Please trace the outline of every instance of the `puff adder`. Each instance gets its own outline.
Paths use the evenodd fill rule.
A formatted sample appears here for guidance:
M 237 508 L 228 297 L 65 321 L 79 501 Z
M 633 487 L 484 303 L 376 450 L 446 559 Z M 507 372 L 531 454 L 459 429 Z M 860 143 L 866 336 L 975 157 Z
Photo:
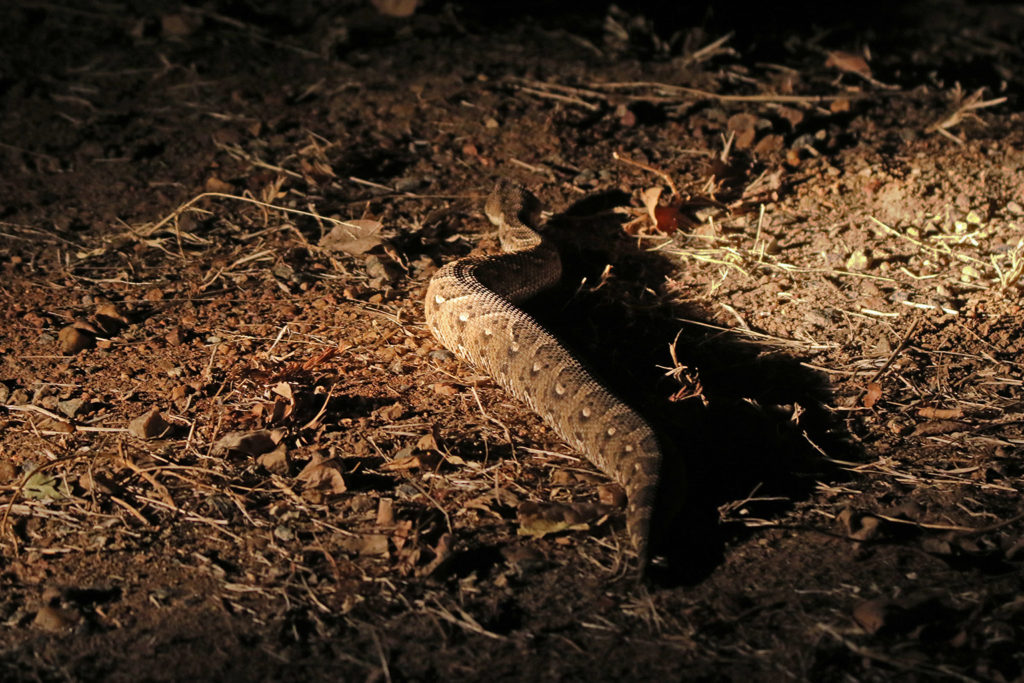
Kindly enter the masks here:
M 485 209 L 490 221 L 496 225 L 504 254 L 464 258 L 445 265 L 431 278 L 424 303 L 427 326 L 448 350 L 485 372 L 512 395 L 528 404 L 569 444 L 625 490 L 627 497 L 627 531 L 642 563 L 646 565 L 651 522 L 662 455 L 654 431 L 640 415 L 611 393 L 557 338 L 517 305 L 560 281 L 561 264 L 557 248 L 537 229 L 541 208 L 535 196 L 518 184 L 501 180 L 489 196 Z

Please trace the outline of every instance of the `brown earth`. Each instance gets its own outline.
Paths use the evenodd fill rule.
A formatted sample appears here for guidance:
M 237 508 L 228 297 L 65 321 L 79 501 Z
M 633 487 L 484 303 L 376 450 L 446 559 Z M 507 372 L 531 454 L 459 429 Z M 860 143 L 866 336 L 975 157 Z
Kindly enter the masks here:
M 0 11 L 0 544 L 0 676 L 5 680 L 628 680 L 633 679 L 1024 680 L 1024 580 L 1021 275 L 1024 265 L 1024 135 L 1021 108 L 1024 14 L 1019 4 L 863 3 L 832 16 L 803 3 L 721 4 L 671 11 L 634 6 L 428 2 L 403 18 L 352 2 L 178 4 L 94 1 L 5 3 Z M 496 244 L 481 214 L 482 197 L 505 174 L 524 182 L 550 207 L 567 266 L 563 284 L 530 307 L 656 424 L 669 447 L 666 505 L 657 522 L 666 557 L 647 580 L 638 580 L 623 526 L 619 493 L 527 410 L 433 342 L 423 326 L 421 296 L 438 265 Z

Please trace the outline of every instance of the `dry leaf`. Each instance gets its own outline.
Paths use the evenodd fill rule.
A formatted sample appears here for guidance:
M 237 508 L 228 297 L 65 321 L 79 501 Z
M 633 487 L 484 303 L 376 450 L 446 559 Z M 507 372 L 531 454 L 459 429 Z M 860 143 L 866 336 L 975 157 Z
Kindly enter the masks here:
M 262 454 L 257 459 L 257 463 L 267 471 L 276 474 L 285 474 L 288 469 L 287 449 L 284 443 L 280 443 L 277 447 L 272 450 Z
M 204 182 L 204 187 L 205 191 L 210 192 L 229 194 L 233 191 L 234 187 L 229 183 L 225 182 L 215 176 L 211 176 Z
M 326 497 L 343 493 L 347 490 L 342 473 L 338 469 L 333 459 L 324 460 L 316 454 L 296 477 L 296 481 L 303 483 L 303 496 L 320 503 Z
M 235 432 L 227 434 L 216 442 L 213 449 L 213 454 L 221 454 L 232 451 L 251 456 L 257 456 L 275 449 L 284 436 L 283 430 L 257 430 L 249 432 Z
M 420 454 L 404 455 L 397 457 L 392 461 L 381 466 L 380 470 L 387 471 L 402 471 L 414 469 L 434 470 L 441 460 L 441 456 L 437 453 L 422 453 Z
M 383 226 L 380 222 L 366 219 L 354 219 L 337 225 L 326 235 L 320 240 L 319 246 L 333 252 L 342 252 L 355 256 L 363 254 L 380 245 L 382 240 L 379 234 Z
M 275 394 L 284 398 L 291 403 L 294 403 L 294 397 L 291 385 L 287 382 L 280 382 L 270 390 Z
M 916 426 L 912 433 L 912 436 L 926 436 L 960 432 L 966 431 L 970 429 L 970 425 L 966 423 L 952 420 L 935 420 L 922 423 Z
M 656 212 L 663 189 L 659 187 L 651 187 L 641 192 L 641 200 L 647 211 L 652 224 L 657 224 L 657 219 Z
M 413 15 L 419 3 L 419 0 L 371 0 L 371 4 L 377 9 L 380 14 L 387 16 L 403 18 Z
M 963 417 L 963 410 L 959 408 L 945 409 L 930 407 L 925 407 L 918 410 L 917 413 L 920 417 L 928 419 L 947 420 L 955 420 Z
M 36 472 L 29 477 L 25 483 L 22 490 L 22 495 L 29 499 L 60 500 L 67 498 L 67 494 L 59 489 L 67 490 L 67 486 L 63 481 L 48 473 L 44 472 Z
M 835 68 L 839 70 L 856 74 L 866 78 L 871 78 L 872 74 L 869 66 L 863 56 L 842 51 L 834 51 L 830 52 L 824 66 Z
M 864 406 L 869 408 L 873 407 L 882 396 L 882 391 L 881 384 L 877 382 L 870 382 L 867 386 L 862 402 Z
M 518 535 L 540 537 L 566 530 L 586 530 L 594 523 L 598 522 L 612 510 L 610 506 L 591 503 L 567 504 L 526 502 L 519 505 L 517 512 L 519 523 Z
M 861 602 L 855 607 L 852 614 L 854 620 L 866 633 L 873 634 L 885 626 L 892 614 L 893 604 L 890 600 L 883 598 Z
M 337 542 L 338 547 L 344 551 L 361 555 L 388 555 L 388 550 L 387 537 L 382 534 L 370 534 L 365 536 L 347 536 L 340 538 Z
M 376 519 L 376 524 L 379 526 L 390 526 L 394 524 L 393 503 L 393 499 L 389 498 L 381 498 L 378 503 L 378 507 Z

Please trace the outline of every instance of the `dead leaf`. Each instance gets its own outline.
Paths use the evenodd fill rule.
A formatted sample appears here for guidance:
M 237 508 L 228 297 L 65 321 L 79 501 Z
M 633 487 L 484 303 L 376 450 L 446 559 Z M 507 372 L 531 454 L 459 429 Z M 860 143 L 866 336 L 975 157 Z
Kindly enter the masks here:
M 382 243 L 380 232 L 383 226 L 379 221 L 366 219 L 355 219 L 336 225 L 320 241 L 319 246 L 329 251 L 336 252 L 342 252 L 355 256 L 361 255 L 373 249 Z
M 75 611 L 62 609 L 48 605 L 41 608 L 36 614 L 32 623 L 34 627 L 47 632 L 53 633 L 57 633 L 69 631 L 76 625 L 80 618 L 79 614 Z
M 283 442 L 275 448 L 258 456 L 257 463 L 267 471 L 276 474 L 283 474 L 287 473 L 288 467 L 287 448 Z
M 327 497 L 344 493 L 347 489 L 343 476 L 336 463 L 333 459 L 322 460 L 317 454 L 303 469 L 296 477 L 296 481 L 303 484 L 303 495 L 316 502 L 320 502 Z
M 873 407 L 882 396 L 881 384 L 877 382 L 870 382 L 867 386 L 862 402 L 864 406 L 869 408 Z
M 235 189 L 231 184 L 221 180 L 215 176 L 211 176 L 204 182 L 204 187 L 205 191 L 218 193 L 229 194 Z
M 641 192 L 641 200 L 648 213 L 652 224 L 657 224 L 656 208 L 658 209 L 660 197 L 663 191 L 661 187 L 651 187 Z
M 959 408 L 945 409 L 930 407 L 923 407 L 916 412 L 920 417 L 928 419 L 949 420 L 955 420 L 963 417 L 963 410 Z
M 459 393 L 459 389 L 455 386 L 449 383 L 440 382 L 442 383 L 435 383 L 431 385 L 433 391 L 439 395 L 446 396 L 454 396 Z
M 275 449 L 281 441 L 284 435 L 284 430 L 257 430 L 248 432 L 233 432 L 226 435 L 217 441 L 213 448 L 213 454 L 221 454 L 229 452 L 236 452 L 251 456 L 257 456 Z
M 388 546 L 387 537 L 382 534 L 371 534 L 363 536 L 346 536 L 341 538 L 336 542 L 340 550 L 360 555 L 371 555 L 375 556 L 388 555 Z
M 966 431 L 970 429 L 970 425 L 963 422 L 951 420 L 935 420 L 922 423 L 917 425 L 911 434 L 913 436 L 925 436 L 945 434 Z
M 654 211 L 655 223 L 655 228 L 660 232 L 664 234 L 671 234 L 678 230 L 683 219 L 680 212 L 680 205 L 674 203 L 669 205 L 656 207 Z
M 379 526 L 390 526 L 394 524 L 393 503 L 393 499 L 389 498 L 381 498 L 378 502 L 378 507 L 376 519 L 376 524 Z
M 829 110 L 834 114 L 845 113 L 850 111 L 851 107 L 851 103 L 849 99 L 844 97 L 840 97 L 830 103 Z
M 396 550 L 401 551 L 405 546 L 411 534 L 413 524 L 412 520 L 401 520 L 393 524 L 393 528 L 391 536 L 391 540 Z M 414 562 L 416 558 L 411 558 Z
M 518 535 L 540 537 L 567 530 L 587 530 L 612 511 L 610 506 L 592 503 L 578 503 L 572 504 L 525 502 L 518 506 L 517 515 L 519 523 Z
M 418 454 L 401 455 L 390 462 L 382 465 L 380 469 L 384 471 L 403 471 L 415 469 L 434 470 L 441 461 L 441 455 L 437 453 L 422 453 Z
M 884 627 L 891 617 L 895 605 L 891 600 L 884 598 L 863 601 L 854 608 L 852 615 L 854 621 L 867 633 L 874 634 Z
M 287 382 L 279 382 L 270 390 L 275 394 L 284 398 L 289 402 L 294 403 L 294 397 L 291 385 Z
M 23 487 L 22 494 L 27 498 L 41 500 L 61 500 L 67 498 L 67 495 L 59 489 L 66 489 L 66 485 L 55 476 L 45 472 L 35 472 L 28 478 Z
M 865 78 L 871 78 L 872 74 L 869 66 L 863 56 L 842 51 L 831 51 L 825 63 L 826 68 L 835 68 L 839 70 L 859 75 Z
M 380 14 L 387 16 L 402 18 L 413 15 L 419 3 L 419 0 L 371 0 L 372 5 L 377 9 Z

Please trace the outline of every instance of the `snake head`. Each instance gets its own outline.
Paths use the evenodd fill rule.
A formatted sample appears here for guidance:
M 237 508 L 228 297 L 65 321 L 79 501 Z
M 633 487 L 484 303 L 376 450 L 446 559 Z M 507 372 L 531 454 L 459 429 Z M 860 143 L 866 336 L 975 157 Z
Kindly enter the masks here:
M 485 207 L 485 212 L 492 223 L 498 227 L 524 225 L 532 229 L 536 229 L 540 222 L 542 206 L 537 197 L 522 185 L 512 180 L 502 179 L 496 185 L 488 197 Z

